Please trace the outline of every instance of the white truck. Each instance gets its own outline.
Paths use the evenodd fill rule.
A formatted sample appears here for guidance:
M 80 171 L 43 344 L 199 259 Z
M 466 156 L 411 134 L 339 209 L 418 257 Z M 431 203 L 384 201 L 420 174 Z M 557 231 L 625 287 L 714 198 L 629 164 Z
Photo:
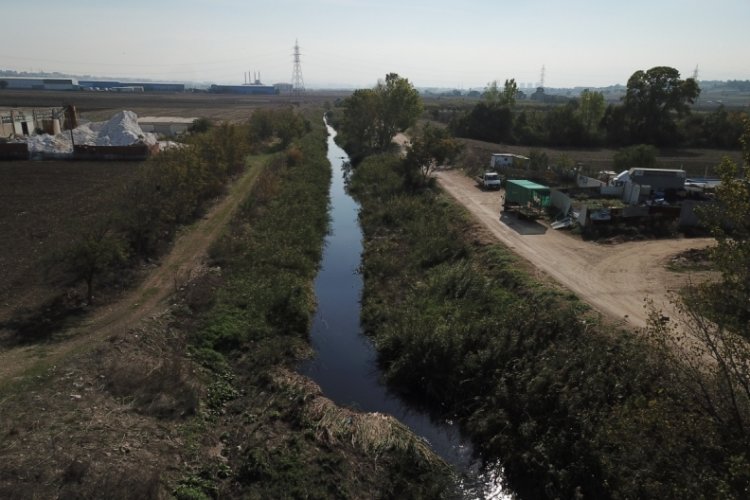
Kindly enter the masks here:
M 501 186 L 501 178 L 497 172 L 492 172 L 488 171 L 476 177 L 477 184 L 481 189 L 486 190 L 499 190 Z

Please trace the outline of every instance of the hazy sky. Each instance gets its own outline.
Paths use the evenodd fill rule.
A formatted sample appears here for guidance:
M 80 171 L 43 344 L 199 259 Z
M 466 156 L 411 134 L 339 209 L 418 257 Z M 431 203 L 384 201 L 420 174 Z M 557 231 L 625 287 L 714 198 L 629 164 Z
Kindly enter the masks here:
M 260 71 L 264 84 L 291 81 L 293 45 L 298 38 L 302 54 L 302 70 L 307 88 L 340 84 L 370 86 L 389 72 L 397 72 L 419 86 L 478 88 L 495 79 L 515 78 L 521 86 L 537 84 L 544 64 L 546 87 L 623 85 L 634 71 L 663 65 L 675 67 L 687 78 L 698 64 L 700 80 L 750 79 L 750 0 L 658 0 L 600 1 L 415 0 L 151 0 L 104 1 L 100 0 L 36 0 L 18 1 L 4 0 L 1 10 L 3 22 L 0 69 L 39 70 L 118 77 L 141 77 L 166 81 L 179 80 L 244 83 L 244 71 Z

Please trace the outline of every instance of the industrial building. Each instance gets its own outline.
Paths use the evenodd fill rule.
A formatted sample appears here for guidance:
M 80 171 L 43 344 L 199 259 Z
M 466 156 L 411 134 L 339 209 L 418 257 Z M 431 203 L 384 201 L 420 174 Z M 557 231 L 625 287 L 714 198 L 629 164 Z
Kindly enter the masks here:
M 187 132 L 190 127 L 196 119 L 195 117 L 188 118 L 178 117 L 168 117 L 164 116 L 160 117 L 147 116 L 138 118 L 138 124 L 144 132 L 154 133 L 159 135 L 170 136 L 180 135 Z
M 282 94 L 289 94 L 293 93 L 294 89 L 294 86 L 290 83 L 277 83 L 273 85 L 277 92 L 277 93 Z
M 0 138 L 4 139 L 33 135 L 39 132 L 51 134 L 59 134 L 62 130 L 77 126 L 77 119 L 75 108 L 71 107 L 63 108 L 0 108 Z
M 492 153 L 490 161 L 490 167 L 494 169 L 495 168 L 509 167 L 523 165 L 523 162 L 528 162 L 529 158 L 525 156 L 515 154 L 507 153 Z
M 262 85 L 218 85 L 214 84 L 209 87 L 209 92 L 217 93 L 234 94 L 259 95 L 274 95 L 278 93 L 274 86 Z
M 0 77 L 0 88 L 4 88 L 14 90 L 77 90 L 77 84 L 75 80 L 66 78 L 31 78 L 9 77 Z
M 185 84 L 150 82 L 131 82 L 109 81 L 98 81 L 80 80 L 77 85 L 82 89 L 89 90 L 110 90 L 117 91 L 117 89 L 123 89 L 127 88 L 140 89 L 145 92 L 185 92 Z

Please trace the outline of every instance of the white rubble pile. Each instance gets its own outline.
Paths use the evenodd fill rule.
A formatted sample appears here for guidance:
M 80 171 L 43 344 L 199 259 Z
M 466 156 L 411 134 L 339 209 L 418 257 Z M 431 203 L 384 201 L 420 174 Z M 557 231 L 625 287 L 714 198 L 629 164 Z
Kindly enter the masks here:
M 154 134 L 144 132 L 138 124 L 137 116 L 134 112 L 126 110 L 118 113 L 106 122 L 93 122 L 81 125 L 73 130 L 73 139 L 77 145 L 111 146 L 123 146 L 141 143 L 151 146 L 158 142 Z M 47 134 L 23 137 L 19 142 L 28 142 L 30 153 L 70 153 L 74 150 L 69 131 L 65 131 L 55 137 Z

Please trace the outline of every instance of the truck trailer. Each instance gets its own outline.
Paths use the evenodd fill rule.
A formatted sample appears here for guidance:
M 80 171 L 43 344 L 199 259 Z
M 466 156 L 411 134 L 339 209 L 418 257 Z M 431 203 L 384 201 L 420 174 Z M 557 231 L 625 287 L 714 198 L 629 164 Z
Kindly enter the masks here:
M 506 212 L 513 211 L 526 218 L 535 219 L 541 215 L 546 207 L 550 206 L 550 188 L 528 180 L 507 180 L 505 184 L 505 196 L 502 209 Z

